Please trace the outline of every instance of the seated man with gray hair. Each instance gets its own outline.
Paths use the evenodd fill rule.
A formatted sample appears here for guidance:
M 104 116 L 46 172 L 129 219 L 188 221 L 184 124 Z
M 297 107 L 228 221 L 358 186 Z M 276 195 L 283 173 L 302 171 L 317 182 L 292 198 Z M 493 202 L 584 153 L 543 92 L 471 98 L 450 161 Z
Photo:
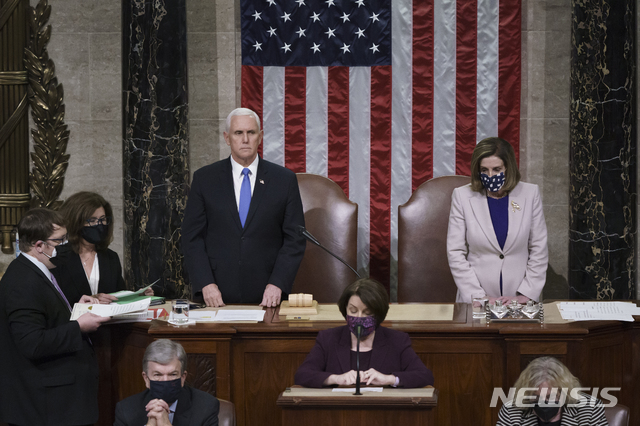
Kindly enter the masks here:
M 171 425 L 178 426 L 187 425 L 218 426 L 219 400 L 205 392 L 184 385 L 187 374 L 186 368 L 187 357 L 183 347 L 179 343 L 166 339 L 160 339 L 150 344 L 146 349 L 143 360 L 143 370 L 142 374 L 147 390 L 127 398 L 119 402 L 116 407 L 116 418 L 114 426 L 166 426 Z

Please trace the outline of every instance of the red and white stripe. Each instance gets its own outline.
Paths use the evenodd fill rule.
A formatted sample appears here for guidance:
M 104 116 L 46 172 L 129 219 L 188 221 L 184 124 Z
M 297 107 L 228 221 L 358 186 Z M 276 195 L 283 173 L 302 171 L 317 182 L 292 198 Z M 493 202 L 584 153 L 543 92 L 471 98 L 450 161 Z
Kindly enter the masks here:
M 468 175 L 471 155 L 477 141 L 496 134 L 512 143 L 517 155 L 519 142 L 520 92 L 520 0 L 432 0 L 426 1 L 392 0 L 392 65 L 368 67 L 242 67 L 242 106 L 253 109 L 260 115 L 264 127 L 263 158 L 298 172 L 314 173 L 329 177 L 341 186 L 350 199 L 359 204 L 358 269 L 388 285 L 390 281 L 392 259 L 397 259 L 397 209 L 421 183 L 434 177 L 453 174 Z

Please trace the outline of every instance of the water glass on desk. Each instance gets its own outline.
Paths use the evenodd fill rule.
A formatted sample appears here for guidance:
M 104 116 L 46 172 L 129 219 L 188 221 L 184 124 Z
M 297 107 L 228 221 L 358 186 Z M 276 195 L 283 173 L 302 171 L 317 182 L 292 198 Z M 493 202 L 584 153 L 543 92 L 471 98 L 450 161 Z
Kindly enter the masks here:
M 486 317 L 485 306 L 488 301 L 488 298 L 485 293 L 472 293 L 472 298 L 473 318 L 482 318 Z
M 177 325 L 184 325 L 188 324 L 189 318 L 189 301 L 186 299 L 177 299 L 172 302 L 172 311 L 170 315 L 170 323 Z

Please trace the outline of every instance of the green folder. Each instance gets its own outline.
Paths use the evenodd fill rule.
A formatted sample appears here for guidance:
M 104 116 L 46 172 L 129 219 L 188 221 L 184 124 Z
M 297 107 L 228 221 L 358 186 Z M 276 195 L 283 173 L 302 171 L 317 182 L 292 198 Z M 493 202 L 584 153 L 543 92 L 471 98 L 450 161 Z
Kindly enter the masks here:
M 165 298 L 160 296 L 147 296 L 143 295 L 133 294 L 134 295 L 125 296 L 120 298 L 115 302 L 118 304 L 126 304 L 143 300 L 148 298 L 152 299 L 150 305 L 159 304 L 159 303 L 153 303 L 156 301 L 164 302 Z

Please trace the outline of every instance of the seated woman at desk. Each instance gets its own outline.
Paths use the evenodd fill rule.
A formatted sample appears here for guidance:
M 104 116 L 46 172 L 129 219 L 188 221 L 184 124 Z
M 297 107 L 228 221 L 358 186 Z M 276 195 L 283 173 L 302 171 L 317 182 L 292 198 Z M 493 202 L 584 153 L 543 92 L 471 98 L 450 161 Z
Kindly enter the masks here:
M 605 416 L 603 403 L 591 396 L 577 391 L 580 386 L 579 380 L 572 374 L 564 364 L 552 357 L 540 357 L 532 361 L 522 372 L 514 385 L 516 397 L 521 389 L 532 389 L 521 391 L 525 394 L 519 399 L 517 397 L 503 405 L 499 413 L 497 426 L 577 425 L 592 426 L 604 426 L 608 424 Z
M 70 304 L 76 303 L 83 294 L 93 295 L 99 299 L 101 303 L 109 303 L 117 299 L 113 296 L 106 294 L 126 289 L 122 274 L 121 263 L 118 254 L 107 248 L 113 239 L 113 214 L 111 206 L 101 195 L 91 192 L 79 192 L 69 197 L 61 207 L 60 212 L 64 218 L 67 229 L 67 236 L 69 243 L 57 247 L 57 256 L 52 260 L 58 267 L 53 270 L 55 275 L 65 272 L 69 275 L 69 280 L 59 280 L 68 284 L 62 288 Z M 144 294 L 153 295 L 153 289 L 148 289 Z
M 386 291 L 380 283 L 372 279 L 364 278 L 349 285 L 344 291 L 338 303 L 340 311 L 347 321 L 347 325 L 320 331 L 317 337 L 315 345 L 295 374 L 295 384 L 303 386 L 316 388 L 333 385 L 354 385 L 356 381 L 356 329 L 361 325 L 360 356 L 360 380 L 363 385 L 388 386 L 411 388 L 433 385 L 433 374 L 423 363 L 412 348 L 410 338 L 406 333 L 380 326 L 387 314 L 389 307 L 389 299 Z
M 530 299 L 538 300 L 545 284 L 548 259 L 547 232 L 538 185 L 521 182 L 513 148 L 507 141 L 496 137 L 485 138 L 477 144 L 473 152 L 471 162 L 471 183 L 453 190 L 447 238 L 447 249 L 449 265 L 458 289 L 456 302 L 470 303 L 474 297 L 487 296 L 491 304 L 497 299 L 505 303 L 515 300 L 524 304 Z

